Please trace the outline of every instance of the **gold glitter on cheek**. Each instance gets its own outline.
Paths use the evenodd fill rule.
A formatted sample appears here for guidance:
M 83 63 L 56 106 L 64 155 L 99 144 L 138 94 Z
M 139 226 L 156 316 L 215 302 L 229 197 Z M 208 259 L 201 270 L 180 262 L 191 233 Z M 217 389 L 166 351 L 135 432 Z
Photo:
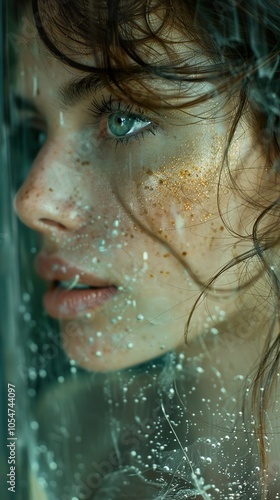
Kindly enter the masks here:
M 171 215 L 173 220 L 179 213 L 182 217 L 199 222 L 206 222 L 213 214 L 217 214 L 217 188 L 220 170 L 222 163 L 225 144 L 225 135 L 213 124 L 206 126 L 204 121 L 199 127 L 192 127 L 181 129 L 182 134 L 178 135 L 169 146 L 179 154 L 172 156 L 168 154 L 162 155 L 162 165 L 155 164 L 143 167 L 141 181 L 141 190 L 144 197 L 144 205 L 155 212 L 157 217 L 161 214 Z M 167 143 L 162 151 L 168 150 L 169 144 Z M 188 134 L 187 141 L 185 135 Z
M 185 166 L 183 160 L 177 159 L 166 167 L 165 165 L 153 172 L 149 169 L 146 170 L 146 179 L 142 181 L 143 190 L 150 195 L 153 201 L 153 206 L 163 213 L 167 207 L 167 200 L 177 205 L 182 214 L 188 212 L 191 219 L 198 216 L 201 222 L 207 220 L 210 216 L 209 210 L 206 206 L 210 196 L 210 191 L 213 184 L 213 170 L 204 162 L 203 168 L 193 165 Z

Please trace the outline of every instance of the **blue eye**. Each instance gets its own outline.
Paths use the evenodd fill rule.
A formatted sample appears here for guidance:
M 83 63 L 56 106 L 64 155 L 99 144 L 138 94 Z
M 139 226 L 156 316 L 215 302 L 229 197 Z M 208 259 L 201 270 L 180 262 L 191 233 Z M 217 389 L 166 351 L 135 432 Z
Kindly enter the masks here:
M 151 123 L 150 121 L 140 117 L 136 115 L 120 112 L 116 113 L 110 114 L 108 118 L 107 129 L 109 135 L 115 137 L 119 138 L 134 134 L 148 127 Z

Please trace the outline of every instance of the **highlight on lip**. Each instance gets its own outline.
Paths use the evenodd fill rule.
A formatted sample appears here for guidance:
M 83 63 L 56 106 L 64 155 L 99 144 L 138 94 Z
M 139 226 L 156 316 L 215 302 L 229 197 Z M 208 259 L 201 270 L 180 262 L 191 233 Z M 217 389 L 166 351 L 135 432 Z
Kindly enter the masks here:
M 110 299 L 111 299 L 117 294 L 117 288 L 112 286 L 103 288 L 81 289 L 74 289 L 68 290 L 61 287 L 58 282 L 54 282 L 50 287 L 43 297 L 44 306 L 49 315 L 54 318 L 61 319 L 70 319 L 102 306 Z

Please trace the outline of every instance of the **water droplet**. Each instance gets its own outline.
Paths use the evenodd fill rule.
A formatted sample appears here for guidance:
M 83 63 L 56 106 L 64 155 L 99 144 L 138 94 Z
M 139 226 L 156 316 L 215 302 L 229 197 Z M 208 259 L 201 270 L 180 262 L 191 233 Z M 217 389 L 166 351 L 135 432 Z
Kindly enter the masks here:
M 137 319 L 140 321 L 144 320 L 144 316 L 142 314 L 138 314 Z
M 132 349 L 134 345 L 132 342 L 131 342 L 127 344 L 127 348 L 130 349 Z
M 31 429 L 34 430 L 38 430 L 39 426 L 39 423 L 36 421 L 31 421 L 30 424 Z
M 214 328 L 211 328 L 210 332 L 215 335 L 217 335 L 219 333 L 218 329 L 213 327 Z
M 96 334 L 97 337 L 101 337 L 102 336 L 102 332 L 98 331 Z
M 196 369 L 198 373 L 204 373 L 204 369 L 201 367 L 197 367 L 197 369 Z
M 97 357 L 101 357 L 102 356 L 102 352 L 100 351 L 96 351 L 96 355 Z
M 62 111 L 60 111 L 59 114 L 59 120 L 60 126 L 63 126 L 64 124 L 64 115 Z
M 33 75 L 33 97 L 36 97 L 37 96 L 38 86 L 38 79 L 36 74 L 34 77 Z

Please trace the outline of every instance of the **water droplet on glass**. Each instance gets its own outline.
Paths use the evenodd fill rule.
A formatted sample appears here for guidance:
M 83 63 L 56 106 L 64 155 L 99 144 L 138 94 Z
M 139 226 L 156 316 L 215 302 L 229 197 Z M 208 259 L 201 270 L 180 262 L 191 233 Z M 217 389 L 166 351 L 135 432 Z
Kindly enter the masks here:
M 204 373 L 204 369 L 201 367 L 197 367 L 196 369 L 198 373 Z
M 31 421 L 30 424 L 31 429 L 34 430 L 38 430 L 39 426 L 39 423 L 36 421 Z

